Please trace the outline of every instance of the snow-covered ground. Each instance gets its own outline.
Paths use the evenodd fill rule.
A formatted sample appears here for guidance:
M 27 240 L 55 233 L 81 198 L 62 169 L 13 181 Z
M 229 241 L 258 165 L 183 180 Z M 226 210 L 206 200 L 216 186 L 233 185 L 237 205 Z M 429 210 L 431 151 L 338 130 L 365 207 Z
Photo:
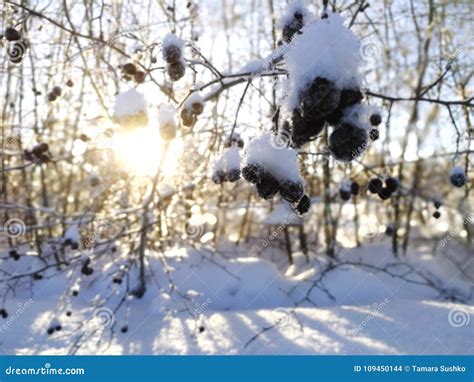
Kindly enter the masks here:
M 82 284 L 78 297 L 71 297 L 68 278 L 74 276 L 66 273 L 36 282 L 32 293 L 21 287 L 14 298 L 7 300 L 10 317 L 0 322 L 0 353 L 5 354 L 67 354 L 71 349 L 78 354 L 474 354 L 474 310 L 471 296 L 473 281 L 468 275 L 474 275 L 473 251 L 457 252 L 454 259 L 440 252 L 433 256 L 430 248 L 421 247 L 407 256 L 407 266 L 392 256 L 387 245 L 372 245 L 357 249 L 340 249 L 337 262 L 330 263 L 321 256 L 311 256 L 308 262 L 303 255 L 297 255 L 295 265 L 288 269 L 269 259 L 284 255 L 269 250 L 260 259 L 247 257 L 245 251 L 231 248 L 219 255 L 203 251 L 179 249 L 166 253 L 165 261 L 168 274 L 163 271 L 163 263 L 150 254 L 148 260 L 151 271 L 147 292 L 142 299 L 128 299 L 115 311 L 122 298 L 118 292 L 127 286 L 111 284 L 106 272 L 87 279 L 88 284 Z M 63 329 L 48 336 L 47 327 L 60 323 Z M 160 292 L 160 287 L 167 289 L 171 278 L 176 288 L 171 294 Z M 465 303 L 447 301 L 454 295 Z M 69 318 L 65 313 L 68 309 L 73 313 Z M 126 324 L 128 333 L 120 332 Z

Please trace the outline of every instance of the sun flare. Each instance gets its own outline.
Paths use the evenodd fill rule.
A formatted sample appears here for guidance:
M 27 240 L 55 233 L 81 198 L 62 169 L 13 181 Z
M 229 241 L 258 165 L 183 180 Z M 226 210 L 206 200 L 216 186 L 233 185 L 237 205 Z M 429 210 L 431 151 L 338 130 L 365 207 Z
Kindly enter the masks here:
M 119 161 L 127 170 L 138 176 L 150 176 L 156 173 L 162 157 L 165 144 L 160 137 L 158 129 L 147 127 L 128 131 L 118 131 L 112 138 L 111 146 Z M 167 175 L 171 175 L 177 171 L 177 159 L 181 154 L 181 140 L 177 139 L 171 143 L 165 156 L 160 170 Z

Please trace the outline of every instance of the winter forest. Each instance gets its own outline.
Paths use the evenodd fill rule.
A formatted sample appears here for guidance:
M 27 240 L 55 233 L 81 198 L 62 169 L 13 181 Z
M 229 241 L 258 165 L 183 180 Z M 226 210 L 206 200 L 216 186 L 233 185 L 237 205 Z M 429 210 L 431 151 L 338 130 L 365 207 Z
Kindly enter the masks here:
M 474 354 L 474 257 L 473 2 L 466 0 L 242 0 L 177 1 L 173 0 L 3 0 L 0 6 L 0 125 L 1 129 L 0 270 L 0 354 L 283 354 Z

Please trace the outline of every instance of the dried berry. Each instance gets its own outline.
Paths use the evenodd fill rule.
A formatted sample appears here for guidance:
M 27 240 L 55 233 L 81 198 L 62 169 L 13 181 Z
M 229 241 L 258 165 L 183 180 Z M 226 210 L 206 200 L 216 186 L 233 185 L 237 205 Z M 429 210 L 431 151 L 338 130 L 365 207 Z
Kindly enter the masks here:
M 21 33 L 17 30 L 15 28 L 9 27 L 5 29 L 4 36 L 8 41 L 17 41 L 21 39 Z
M 372 126 L 378 126 L 382 122 L 382 118 L 380 114 L 376 113 L 375 113 L 370 116 L 370 122 Z
M 295 208 L 298 214 L 302 215 L 308 212 L 310 208 L 311 204 L 311 201 L 308 195 L 304 194 L 300 200 Z
M 301 183 L 288 180 L 283 182 L 282 182 L 279 188 L 280 195 L 284 199 L 290 203 L 297 203 L 302 198 L 304 191 L 303 185 Z
M 333 157 L 338 160 L 346 162 L 349 162 L 362 154 L 367 147 L 368 135 L 366 131 L 349 122 L 345 122 L 334 129 L 329 138 L 329 149 Z
M 279 183 L 271 174 L 266 171 L 262 170 L 261 175 L 260 173 L 260 178 L 256 184 L 258 195 L 264 199 L 269 199 L 275 196 L 279 189 Z
M 399 187 L 399 183 L 397 179 L 392 177 L 390 177 L 386 179 L 385 182 L 386 187 L 390 193 L 394 193 L 398 188 Z
M 439 219 L 441 215 L 442 214 L 438 211 L 436 211 L 433 213 L 433 217 L 436 219 Z
M 360 191 L 360 185 L 355 181 L 354 181 L 351 183 L 350 190 L 353 195 L 357 195 Z
M 145 79 L 146 75 L 143 71 L 137 71 L 134 75 L 133 77 L 135 82 L 138 83 L 143 83 Z
M 163 57 L 165 61 L 169 64 L 177 63 L 181 61 L 182 51 L 181 47 L 174 45 L 170 44 L 170 45 L 165 46 L 163 50 Z
M 385 200 L 389 199 L 392 193 L 390 191 L 387 187 L 383 187 L 378 193 L 379 197 L 383 200 Z
M 124 65 L 123 65 L 122 69 L 123 73 L 128 75 L 130 76 L 134 76 L 137 71 L 136 65 L 132 63 L 128 63 Z
M 260 179 L 260 175 L 262 170 L 261 167 L 255 164 L 247 164 L 242 170 L 242 175 L 244 179 L 251 183 L 256 184 Z
M 380 179 L 376 178 L 369 180 L 368 189 L 369 191 L 374 194 L 379 192 L 382 188 L 383 187 L 383 183 Z
M 379 131 L 376 129 L 372 129 L 371 131 L 370 129 L 369 136 L 372 141 L 375 141 L 379 139 Z
M 169 76 L 172 81 L 177 81 L 183 77 L 185 73 L 185 66 L 180 62 L 175 62 L 177 63 L 172 63 L 167 66 L 167 72 Z

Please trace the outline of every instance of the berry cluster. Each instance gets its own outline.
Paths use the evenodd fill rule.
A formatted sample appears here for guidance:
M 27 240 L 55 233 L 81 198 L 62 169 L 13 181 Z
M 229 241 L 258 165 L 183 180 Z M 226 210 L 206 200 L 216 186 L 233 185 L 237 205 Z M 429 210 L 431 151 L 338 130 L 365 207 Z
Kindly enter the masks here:
M 396 178 L 388 177 L 385 181 L 385 187 L 383 184 L 382 180 L 378 178 L 374 178 L 370 180 L 368 185 L 368 189 L 371 193 L 376 194 L 383 200 L 389 199 L 392 195 L 399 187 L 399 182 Z
M 240 166 L 240 155 L 238 146 L 233 145 L 232 147 L 226 148 L 222 156 L 215 161 L 214 166 L 214 170 L 212 176 L 213 182 L 217 184 L 221 184 L 226 181 L 235 182 L 239 180 L 241 175 Z
M 439 219 L 441 216 L 441 214 L 439 210 L 442 204 L 441 201 L 437 200 L 435 200 L 434 203 L 433 203 L 436 210 L 433 214 L 432 216 L 436 219 Z
M 27 46 L 28 45 L 26 41 L 23 37 L 21 32 L 16 29 L 12 27 L 6 27 L 4 34 L 5 39 L 8 41 L 9 45 L 7 49 L 7 53 L 9 58 L 11 62 L 16 64 L 21 63 L 23 57 L 26 52 Z
M 310 200 L 308 196 L 304 194 L 304 188 L 302 183 L 287 179 L 279 179 L 266 169 L 259 164 L 255 163 L 248 163 L 242 170 L 242 175 L 245 180 L 255 185 L 259 196 L 264 199 L 272 199 L 278 192 L 282 198 L 294 206 L 298 213 L 303 214 L 309 210 L 310 204 Z
M 48 100 L 49 102 L 53 102 L 62 95 L 62 88 L 59 86 L 54 86 L 52 90 L 48 93 Z
M 24 152 L 24 158 L 25 160 L 39 164 L 42 164 L 50 162 L 52 157 L 50 152 L 49 151 L 49 146 L 48 144 L 43 142 L 35 146 L 34 146 L 32 150 L 25 149 Z
M 20 254 L 15 250 L 11 250 L 9 251 L 9 255 L 14 261 L 18 261 L 20 258 Z
M 142 71 L 137 68 L 135 64 L 131 63 L 126 63 L 125 65 L 121 66 L 122 74 L 123 78 L 128 81 L 132 80 L 132 79 L 138 84 L 143 83 L 145 79 L 146 75 L 145 72 Z
M 244 142 L 240 135 L 236 133 L 233 133 L 232 135 L 227 138 L 224 142 L 224 148 L 229 148 L 233 146 L 237 146 L 239 148 L 243 148 L 244 146 Z
M 8 311 L 7 313 L 6 309 L 2 308 L 0 310 L 0 316 L 4 319 L 8 318 Z
M 170 34 L 165 37 L 163 44 L 163 57 L 167 64 L 166 70 L 168 74 L 172 81 L 177 81 L 183 77 L 185 73 L 185 65 L 184 60 L 182 54 L 183 41 L 177 37 L 171 34 Z
M 90 267 L 90 262 L 91 262 L 90 258 L 87 257 L 85 260 L 81 269 L 81 273 L 86 276 L 88 276 L 92 275 L 93 271 L 94 271 L 92 267 Z
M 67 238 L 63 241 L 63 245 L 66 249 L 66 247 L 70 247 L 73 250 L 77 250 L 79 247 L 79 243 L 76 241 L 70 238 Z
M 58 322 L 56 323 L 52 323 L 50 327 L 47 329 L 47 333 L 48 335 L 52 335 L 55 331 L 61 331 L 62 329 L 62 325 Z
M 192 126 L 196 121 L 198 115 L 202 114 L 204 109 L 204 105 L 202 97 L 198 93 L 193 93 L 187 100 L 183 106 L 182 111 L 181 109 L 180 115 L 183 126 Z
M 360 191 L 360 185 L 355 181 L 346 181 L 344 182 L 343 182 L 339 191 L 340 198 L 344 201 L 349 201 L 352 195 L 357 195 Z
M 300 32 L 304 25 L 304 15 L 298 10 L 294 12 L 293 17 L 288 23 L 284 25 L 282 33 L 283 41 L 287 43 L 291 42 L 292 39 L 294 35 Z
M 466 183 L 466 176 L 463 168 L 459 166 L 455 166 L 451 171 L 450 176 L 450 181 L 452 185 L 458 188 L 459 188 L 463 187 Z

